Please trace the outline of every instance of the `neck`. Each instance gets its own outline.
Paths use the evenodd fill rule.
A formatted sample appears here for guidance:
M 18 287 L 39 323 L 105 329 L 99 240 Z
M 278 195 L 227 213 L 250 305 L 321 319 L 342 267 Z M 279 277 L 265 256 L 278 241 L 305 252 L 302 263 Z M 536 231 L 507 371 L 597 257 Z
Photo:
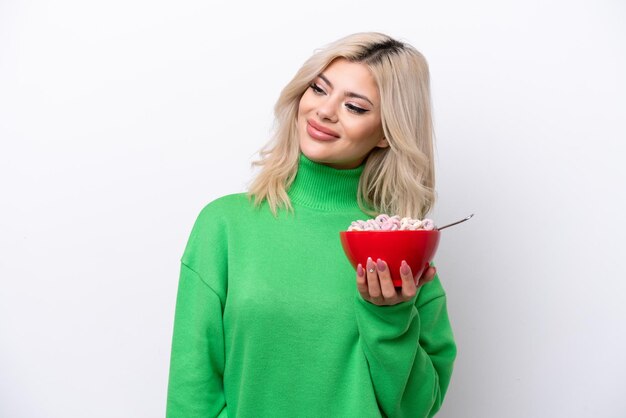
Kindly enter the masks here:
M 329 211 L 341 209 L 351 209 L 358 208 L 357 197 L 359 180 L 364 167 L 363 165 L 352 169 L 337 169 L 312 161 L 301 153 L 299 159 L 299 163 L 297 175 L 288 192 L 290 198 L 293 203 L 316 209 Z

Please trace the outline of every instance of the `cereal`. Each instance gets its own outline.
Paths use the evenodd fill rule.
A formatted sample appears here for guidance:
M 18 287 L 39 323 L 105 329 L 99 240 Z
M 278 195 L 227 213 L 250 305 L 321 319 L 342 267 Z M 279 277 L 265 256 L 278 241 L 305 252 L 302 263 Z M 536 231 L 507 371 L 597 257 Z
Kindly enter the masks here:
M 407 217 L 400 218 L 398 215 L 390 216 L 385 214 L 381 214 L 373 219 L 352 221 L 347 231 L 374 231 L 379 230 L 383 231 L 406 230 L 431 230 L 435 229 L 435 224 L 431 219 L 425 218 L 421 220 Z

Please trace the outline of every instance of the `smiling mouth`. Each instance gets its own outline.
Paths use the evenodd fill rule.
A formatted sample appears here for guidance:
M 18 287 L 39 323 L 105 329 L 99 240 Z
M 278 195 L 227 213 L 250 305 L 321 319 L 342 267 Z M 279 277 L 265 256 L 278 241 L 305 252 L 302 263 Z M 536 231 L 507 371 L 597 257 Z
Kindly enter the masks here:
M 315 139 L 324 141 L 335 140 L 339 138 L 339 135 L 334 132 L 323 127 L 308 119 L 306 128 L 308 135 Z

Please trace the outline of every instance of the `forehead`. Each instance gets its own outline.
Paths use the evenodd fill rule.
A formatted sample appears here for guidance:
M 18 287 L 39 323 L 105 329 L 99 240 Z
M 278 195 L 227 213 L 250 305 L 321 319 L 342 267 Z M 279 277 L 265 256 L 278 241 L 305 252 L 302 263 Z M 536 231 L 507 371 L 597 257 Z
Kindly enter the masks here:
M 345 91 L 364 95 L 373 100 L 378 100 L 378 86 L 368 67 L 364 64 L 356 62 L 352 62 L 342 58 L 338 58 L 330 63 L 322 72 L 322 73 L 332 85 L 333 89 L 337 89 Z

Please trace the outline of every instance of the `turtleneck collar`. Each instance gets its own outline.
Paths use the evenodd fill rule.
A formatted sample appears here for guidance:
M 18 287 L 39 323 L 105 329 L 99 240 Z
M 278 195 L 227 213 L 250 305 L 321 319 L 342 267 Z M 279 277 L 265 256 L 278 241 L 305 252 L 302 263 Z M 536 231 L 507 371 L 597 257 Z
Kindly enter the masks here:
M 351 209 L 358 208 L 357 193 L 359 181 L 364 165 L 351 169 L 337 169 L 312 161 L 300 152 L 298 171 L 295 179 L 288 191 L 288 195 L 293 203 L 320 210 L 330 211 L 341 209 Z

